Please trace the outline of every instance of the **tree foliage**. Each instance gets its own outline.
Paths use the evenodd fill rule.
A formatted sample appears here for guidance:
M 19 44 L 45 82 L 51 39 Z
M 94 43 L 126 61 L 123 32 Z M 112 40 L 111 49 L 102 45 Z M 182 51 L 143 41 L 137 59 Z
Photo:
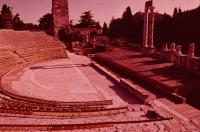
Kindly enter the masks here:
M 127 7 L 125 11 L 124 10 L 123 14 L 121 18 L 114 19 L 114 17 L 111 21 L 110 26 L 109 24 L 110 30 L 110 37 L 112 38 L 121 37 L 131 39 L 132 37 L 132 33 L 133 35 L 132 29 L 131 29 L 133 25 L 133 17 L 132 12 L 130 7 Z
M 25 25 L 24 23 L 20 18 L 19 14 L 17 13 L 13 18 L 13 26 L 15 30 L 20 30 L 24 29 Z
M 104 21 L 102 32 L 102 35 L 109 36 L 109 30 L 107 25 Z
M 155 17 L 154 36 L 154 43 L 157 48 L 161 48 L 163 43 L 169 43 L 174 42 L 183 46 L 183 52 L 186 53 L 188 49 L 187 48 L 189 43 L 194 42 L 197 44 L 196 47 L 196 53 L 200 54 L 200 42 L 200 31 L 199 27 L 200 19 L 200 7 L 197 8 L 192 10 L 187 11 L 183 11 L 179 8 L 175 8 L 174 11 L 173 16 L 171 16 L 165 13 L 163 14 L 155 13 Z M 131 16 L 130 9 L 127 8 L 125 12 L 123 14 L 121 18 L 113 19 L 111 21 L 109 25 L 110 34 L 111 38 L 125 38 L 134 42 L 134 43 L 138 43 L 142 44 L 143 34 L 144 13 L 140 12 L 138 12 L 130 17 Z M 130 18 L 129 20 L 126 18 Z
M 1 13 L 0 15 L 0 29 L 4 28 L 3 27 L 3 21 Z
M 3 15 L 4 14 L 12 14 L 10 8 L 10 7 L 5 4 L 2 6 L 1 14 Z
M 43 30 L 48 34 L 52 35 L 53 33 L 53 15 L 49 13 L 48 13 L 44 15 L 39 19 L 39 27 L 42 31 Z
M 11 23 L 12 25 L 12 13 L 10 9 L 10 7 L 5 4 L 2 6 L 1 14 L 0 18 L 1 17 L 0 21 L 1 19 L 0 25 L 1 23 L 0 27 L 3 28 L 8 28 L 12 27 Z M 9 27 L 7 26 L 8 22 L 10 26 Z
M 3 25 L 8 21 L 4 18 L 5 16 L 5 15 L 10 17 L 11 21 L 13 26 L 11 27 L 15 30 L 37 30 L 38 28 L 39 27 L 35 24 L 29 23 L 24 23 L 23 20 L 21 20 L 19 13 L 18 13 L 13 16 L 12 14 L 13 14 L 10 9 L 9 6 L 8 7 L 5 3 L 2 7 L 2 9 L 0 15 L 0 28 L 4 28 Z
M 82 42 L 84 39 L 82 35 L 78 32 L 71 32 L 73 33 L 69 33 L 67 36 L 67 42 L 70 42 L 68 43 L 72 42 L 76 42 L 77 41 Z
M 127 10 L 123 13 L 122 18 L 124 20 L 128 22 L 129 21 L 131 21 L 133 15 L 132 14 L 131 8 L 129 6 L 125 9 Z
M 48 13 L 44 15 L 39 19 L 39 26 L 40 28 L 45 30 L 46 29 L 50 28 L 53 24 L 53 15 L 49 13 Z
M 100 24 L 98 23 L 100 22 L 96 22 L 93 18 L 93 13 L 92 15 L 91 11 L 86 11 L 85 13 L 84 11 L 80 17 L 79 23 L 74 26 L 76 28 L 90 28 L 94 27 L 97 28 L 101 28 Z
M 178 9 L 176 7 L 174 8 L 173 17 L 176 17 L 178 14 Z

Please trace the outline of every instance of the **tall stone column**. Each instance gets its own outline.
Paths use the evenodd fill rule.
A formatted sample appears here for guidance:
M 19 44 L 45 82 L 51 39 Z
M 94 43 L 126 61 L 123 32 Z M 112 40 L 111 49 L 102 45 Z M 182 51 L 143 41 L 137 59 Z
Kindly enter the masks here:
M 53 26 L 54 34 L 55 38 L 58 38 L 58 32 L 60 29 L 64 29 L 66 33 L 69 31 L 69 15 L 68 4 L 68 0 L 52 0 L 52 6 L 53 22 Z
M 194 57 L 195 48 L 195 44 L 193 43 L 192 42 L 189 46 L 188 57 Z
M 175 43 L 171 43 L 170 47 L 170 51 L 173 52 L 177 51 L 176 50 L 176 44 Z
M 193 44 L 192 42 L 189 46 L 189 50 L 187 56 L 186 66 L 188 69 L 192 68 L 193 65 L 192 62 L 194 56 L 195 46 L 194 42 Z
M 145 11 L 144 20 L 144 25 L 143 38 L 143 46 L 144 48 L 148 47 L 148 30 L 149 24 L 148 26 L 149 22 L 148 24 L 149 18 L 148 20 L 149 16 L 148 9 L 149 8 L 145 7 Z
M 182 53 L 181 49 L 182 49 L 181 45 L 178 45 L 177 48 L 176 54 L 180 56 L 182 55 Z
M 148 47 L 150 48 L 154 48 L 154 7 L 151 7 L 150 9 L 150 13 L 149 26 L 149 40 Z

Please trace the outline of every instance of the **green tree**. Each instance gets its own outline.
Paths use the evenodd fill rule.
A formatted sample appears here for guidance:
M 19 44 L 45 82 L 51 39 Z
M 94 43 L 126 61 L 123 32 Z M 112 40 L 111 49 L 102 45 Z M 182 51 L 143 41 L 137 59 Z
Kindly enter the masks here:
M 2 7 L 1 14 L 1 18 L 2 22 L 1 22 L 2 24 L 2 28 L 12 28 L 12 13 L 10 9 L 10 7 L 8 7 L 5 3 Z
M 2 6 L 1 14 L 11 14 L 11 11 L 9 7 L 5 4 Z
M 178 9 L 176 8 L 174 8 L 173 17 L 176 17 L 178 14 Z
M 52 35 L 53 33 L 53 15 L 49 13 L 46 14 L 39 19 L 39 27 L 42 31 L 43 30 L 48 34 Z
M 133 17 L 132 12 L 130 7 L 129 6 L 125 9 L 127 10 L 123 13 L 122 18 L 123 19 L 126 21 L 131 21 L 132 17 Z
M 109 32 L 107 24 L 104 22 L 102 31 L 102 35 L 108 36 L 109 34 Z
M 132 12 L 130 7 L 128 6 L 124 12 L 121 19 L 122 19 L 122 22 L 124 26 L 123 27 L 122 31 L 124 35 L 125 38 L 132 38 L 133 31 L 132 30 L 132 25 L 133 25 L 132 21 L 133 17 Z
M 0 16 L 0 29 L 3 28 L 3 21 L 1 13 Z
M 78 24 L 74 27 L 81 28 L 86 28 L 95 27 L 96 23 L 94 19 L 93 18 L 93 14 L 92 16 L 91 11 L 87 11 L 83 13 L 82 14 L 80 17 L 79 24 Z
M 99 22 L 96 22 L 95 27 L 97 29 L 101 29 L 102 28 Z
M 19 14 L 17 13 L 13 18 L 13 26 L 15 30 L 22 30 L 26 28 L 24 23 L 23 22 L 20 18 Z
M 178 13 L 181 14 L 182 12 L 182 11 L 180 7 L 179 6 Z
M 122 19 L 118 18 L 117 19 L 113 18 L 112 19 L 109 25 L 110 34 L 110 38 L 113 39 L 120 37 L 122 37 L 123 34 L 124 36 L 124 32 L 123 25 L 124 27 Z

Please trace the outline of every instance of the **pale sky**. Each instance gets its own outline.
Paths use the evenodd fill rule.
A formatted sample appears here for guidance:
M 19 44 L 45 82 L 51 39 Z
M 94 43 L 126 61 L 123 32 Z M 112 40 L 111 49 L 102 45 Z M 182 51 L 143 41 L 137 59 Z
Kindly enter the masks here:
M 94 16 L 94 19 L 101 22 L 101 25 L 105 20 L 105 22 L 109 23 L 112 17 L 116 18 L 120 17 L 127 6 L 130 6 L 134 15 L 137 11 L 143 11 L 144 9 L 144 5 L 146 0 L 69 0 L 70 19 L 73 19 L 75 23 L 79 18 L 81 14 L 85 11 L 91 10 Z M 52 6 L 51 1 L 52 0 L 0 0 L 0 6 L 1 8 L 3 4 L 6 4 L 12 7 L 13 7 L 13 12 L 15 13 L 19 13 L 21 18 L 24 22 L 28 22 L 37 23 L 37 22 L 41 16 L 49 12 L 50 14 Z M 199 6 L 200 4 L 200 0 L 154 0 L 155 11 L 157 11 L 161 13 L 165 12 L 169 14 L 172 14 L 175 7 L 181 7 L 182 10 L 186 10 L 195 8 Z

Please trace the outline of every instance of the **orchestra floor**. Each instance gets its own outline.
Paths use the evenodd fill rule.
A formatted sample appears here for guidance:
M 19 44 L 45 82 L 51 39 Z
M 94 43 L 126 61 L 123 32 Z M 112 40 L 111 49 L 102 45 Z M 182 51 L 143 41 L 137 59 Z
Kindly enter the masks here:
M 75 54 L 70 54 L 70 59 L 64 59 L 46 62 L 37 64 L 18 70 L 8 73 L 2 80 L 2 85 L 5 90 L 18 95 L 36 98 L 47 100 L 56 101 L 70 102 L 91 101 L 112 100 L 115 105 L 119 106 L 123 104 L 134 104 L 140 102 L 136 98 L 130 95 L 127 91 L 122 89 L 120 85 L 110 80 L 104 75 L 100 73 L 90 66 L 90 59 L 86 57 L 74 55 Z

